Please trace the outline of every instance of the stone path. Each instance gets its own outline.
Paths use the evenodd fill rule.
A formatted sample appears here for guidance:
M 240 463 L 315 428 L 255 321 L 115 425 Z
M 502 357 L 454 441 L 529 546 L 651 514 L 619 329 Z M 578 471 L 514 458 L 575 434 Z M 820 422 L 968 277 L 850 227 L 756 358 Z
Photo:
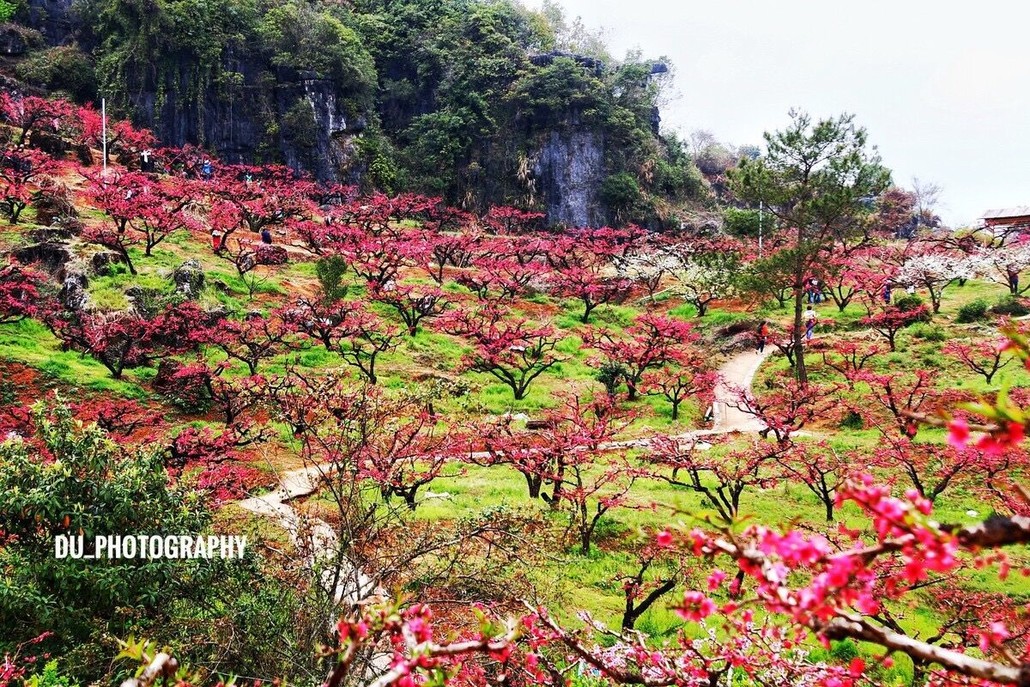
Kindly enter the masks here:
M 771 354 L 773 347 L 767 346 L 764 352 L 760 354 L 750 349 L 731 358 L 719 368 L 720 381 L 715 392 L 713 433 L 748 432 L 757 432 L 765 429 L 765 425 L 757 419 L 741 411 L 734 405 L 735 389 L 750 389 L 755 375 L 762 363 Z

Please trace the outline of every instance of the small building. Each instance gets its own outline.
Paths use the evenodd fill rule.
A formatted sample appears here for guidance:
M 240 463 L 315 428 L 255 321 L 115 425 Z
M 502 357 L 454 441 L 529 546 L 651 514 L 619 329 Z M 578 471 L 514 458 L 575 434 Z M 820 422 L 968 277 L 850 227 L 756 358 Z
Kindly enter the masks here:
M 1030 229 L 1030 206 L 1022 206 L 993 210 L 989 210 L 982 216 L 983 227 L 992 229 L 996 232 L 1022 228 Z

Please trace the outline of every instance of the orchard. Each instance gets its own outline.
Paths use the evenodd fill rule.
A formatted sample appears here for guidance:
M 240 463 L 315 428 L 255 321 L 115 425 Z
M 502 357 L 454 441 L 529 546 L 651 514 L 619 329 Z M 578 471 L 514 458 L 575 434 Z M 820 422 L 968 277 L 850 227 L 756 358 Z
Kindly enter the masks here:
M 764 240 L 717 231 L 547 227 L 542 213 L 508 206 L 452 208 L 436 197 L 320 184 L 285 167 L 209 163 L 194 149 L 157 148 L 152 134 L 121 120 L 107 128 L 110 165 L 101 168 L 97 112 L 61 100 L 3 94 L 0 175 L 0 570 L 0 686 L 103 683 L 213 685 L 245 680 L 310 685 L 532 684 L 741 685 L 1030 685 L 1030 456 L 1023 436 L 1030 426 L 1030 330 L 1026 323 L 1030 233 L 941 229 L 920 214 L 910 193 L 897 186 L 850 116 L 818 121 L 800 113 L 766 139 L 766 155 L 743 159 L 727 173 L 733 202 L 768 212 Z M 237 561 L 56 561 L 47 549 L 56 534 L 108 535 L 126 532 L 248 534 L 248 556 Z M 92 163 L 37 149 L 42 126 L 96 156 Z M 134 164 L 143 148 L 156 148 L 154 172 Z

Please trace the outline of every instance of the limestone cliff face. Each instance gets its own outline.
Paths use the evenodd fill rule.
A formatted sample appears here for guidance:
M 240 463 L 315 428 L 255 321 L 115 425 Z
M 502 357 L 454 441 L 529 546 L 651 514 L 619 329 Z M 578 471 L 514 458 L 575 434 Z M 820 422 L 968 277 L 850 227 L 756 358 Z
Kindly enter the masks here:
M 357 173 L 350 152 L 349 138 L 364 128 L 363 118 L 347 118 L 332 81 L 317 78 L 315 74 L 284 69 L 272 70 L 255 56 L 234 54 L 231 50 L 222 58 L 221 77 L 213 82 L 200 79 L 188 63 L 177 64 L 165 71 L 160 84 L 148 78 L 139 79 L 148 86 L 134 91 L 129 103 L 135 123 L 152 129 L 162 142 L 169 145 L 197 144 L 214 150 L 220 159 L 232 163 L 281 162 L 297 170 L 308 170 L 320 180 L 355 183 Z M 29 0 L 29 25 L 40 32 L 51 46 L 65 44 L 77 39 L 82 23 L 71 0 Z
M 607 223 L 607 211 L 599 197 L 599 191 L 606 175 L 605 164 L 605 142 L 602 134 L 586 128 L 576 127 L 571 129 L 550 132 L 537 155 L 533 170 L 534 183 L 546 207 L 548 223 L 573 227 L 599 227 Z
M 337 85 L 310 72 L 271 67 L 263 57 L 226 50 L 214 77 L 197 73 L 197 66 L 170 54 L 161 66 L 149 65 L 146 72 L 126 75 L 135 85 L 129 91 L 127 106 L 135 123 L 151 129 L 165 145 L 195 144 L 213 150 L 221 160 L 231 163 L 283 163 L 294 169 L 309 171 L 319 180 L 355 184 L 361 181 L 364 165 L 356 151 L 355 138 L 364 130 L 366 117 L 346 110 Z M 606 169 L 606 142 L 603 132 L 582 122 L 578 112 L 567 112 L 563 125 L 552 130 L 535 129 L 529 137 L 536 147 L 528 151 L 528 178 L 533 188 L 530 195 L 541 203 L 550 224 L 580 227 L 601 227 L 610 220 L 599 191 L 610 170 Z M 52 45 L 67 44 L 79 38 L 82 22 L 75 9 L 75 0 L 30 0 L 30 24 Z M 526 179 L 512 171 L 512 179 L 500 184 L 482 183 L 477 201 L 481 205 L 507 202 L 507 189 Z M 572 55 L 583 68 L 596 75 L 606 68 L 600 61 Z M 545 64 L 563 52 L 534 57 L 534 63 Z M 433 104 L 428 100 L 418 106 L 418 112 L 430 112 Z

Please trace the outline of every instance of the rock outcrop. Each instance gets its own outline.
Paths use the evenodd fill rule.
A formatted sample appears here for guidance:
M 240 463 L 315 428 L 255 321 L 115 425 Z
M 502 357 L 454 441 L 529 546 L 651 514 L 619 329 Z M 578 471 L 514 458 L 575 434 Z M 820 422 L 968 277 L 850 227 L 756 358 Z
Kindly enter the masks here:
M 197 298 L 204 286 L 205 280 L 205 276 L 200 263 L 195 259 L 191 259 L 184 262 L 173 271 L 172 278 L 175 285 L 175 291 L 187 298 Z
M 606 175 L 604 139 L 600 133 L 587 128 L 573 127 L 567 130 L 551 132 L 537 155 L 533 170 L 534 182 L 546 205 L 548 223 L 575 227 L 598 227 L 607 223 L 607 212 L 599 196 L 601 185 Z

